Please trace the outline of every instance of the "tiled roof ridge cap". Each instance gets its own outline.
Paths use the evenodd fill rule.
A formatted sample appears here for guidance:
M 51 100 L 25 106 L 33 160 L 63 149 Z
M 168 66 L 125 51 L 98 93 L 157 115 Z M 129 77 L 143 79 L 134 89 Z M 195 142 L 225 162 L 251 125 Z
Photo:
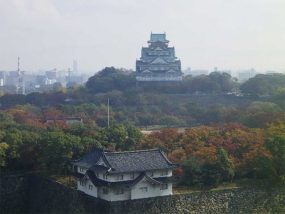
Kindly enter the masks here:
M 101 153 L 103 160 L 104 162 L 105 160 L 105 162 L 109 168 L 113 168 L 112 167 L 107 158 L 105 154 L 105 152 L 103 149 Z
M 133 153 L 145 152 L 154 151 L 161 151 L 161 149 L 156 148 L 154 149 L 149 149 L 139 150 L 125 151 L 114 151 L 116 152 L 108 151 L 104 151 L 104 154 L 114 154 Z
M 174 165 L 167 157 L 165 153 L 161 150 L 159 150 L 161 154 L 167 162 L 168 164 L 173 165 Z

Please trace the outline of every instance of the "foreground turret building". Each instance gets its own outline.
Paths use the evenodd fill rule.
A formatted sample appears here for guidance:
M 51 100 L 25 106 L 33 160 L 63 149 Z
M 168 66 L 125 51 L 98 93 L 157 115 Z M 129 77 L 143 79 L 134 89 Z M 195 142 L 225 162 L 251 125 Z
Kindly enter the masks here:
M 172 170 L 177 167 L 168 160 L 164 153 L 160 149 L 120 152 L 112 152 L 96 149 L 73 163 L 75 175 L 77 178 L 77 189 L 89 195 L 109 201 L 117 201 L 138 199 L 161 196 L 172 195 Z
M 181 63 L 175 55 L 175 51 L 174 47 L 168 47 L 169 42 L 166 38 L 166 34 L 155 34 L 151 33 L 150 39 L 148 42 L 148 47 L 143 47 L 141 51 L 141 55 L 140 59 L 136 61 L 136 80 L 139 81 L 182 81 Z

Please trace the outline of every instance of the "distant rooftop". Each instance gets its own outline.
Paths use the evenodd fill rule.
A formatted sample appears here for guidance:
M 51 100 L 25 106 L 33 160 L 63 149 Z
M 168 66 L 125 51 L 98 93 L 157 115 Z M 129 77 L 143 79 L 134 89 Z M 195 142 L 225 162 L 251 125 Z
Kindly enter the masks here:
M 162 42 L 168 42 L 170 41 L 166 40 L 166 34 L 165 33 L 161 34 L 155 34 L 151 33 L 150 39 L 149 42 L 159 42 L 157 41 Z

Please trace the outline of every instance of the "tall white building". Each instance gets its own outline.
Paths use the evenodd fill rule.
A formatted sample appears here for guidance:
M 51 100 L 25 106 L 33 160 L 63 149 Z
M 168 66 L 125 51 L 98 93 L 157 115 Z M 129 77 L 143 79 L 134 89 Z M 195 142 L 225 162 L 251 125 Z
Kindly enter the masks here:
M 4 71 L 0 71 L 0 87 L 5 85 L 5 72 Z
M 158 149 L 152 150 L 129 151 L 123 152 L 111 152 L 100 150 L 95 150 L 81 158 L 80 160 L 73 162 L 74 169 L 77 180 L 77 186 L 78 190 L 94 197 L 100 198 L 109 201 L 116 201 L 129 200 L 161 196 L 172 195 L 172 170 L 177 166 L 170 162 L 162 151 Z

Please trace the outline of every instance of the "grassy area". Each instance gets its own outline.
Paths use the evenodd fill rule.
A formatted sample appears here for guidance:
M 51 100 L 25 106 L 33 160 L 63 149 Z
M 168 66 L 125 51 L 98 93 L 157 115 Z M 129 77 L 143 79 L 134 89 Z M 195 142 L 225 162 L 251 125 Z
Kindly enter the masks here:
M 241 187 L 241 186 L 238 182 L 235 182 L 231 183 L 225 183 L 220 185 L 216 187 L 204 189 L 199 188 L 182 186 L 178 187 L 174 187 L 173 190 L 173 194 L 175 195 L 179 194 L 183 194 L 195 192 L 205 191 L 216 191 L 229 189 L 233 189 Z
M 229 189 L 233 189 L 242 187 L 246 187 L 250 188 L 254 187 L 261 188 L 276 188 L 284 189 L 285 191 L 285 186 L 281 184 L 274 184 L 270 182 L 267 181 L 269 180 L 265 180 L 259 179 L 261 180 L 253 179 L 238 179 L 240 180 L 236 180 L 233 182 L 227 183 L 223 183 L 215 187 L 211 187 L 207 188 L 208 187 L 202 188 L 194 187 L 182 186 L 178 186 L 173 188 L 173 194 L 184 194 L 193 192 L 208 191 L 216 191 Z
M 76 178 L 74 176 L 70 175 L 54 175 L 56 176 L 51 176 L 51 180 L 52 179 L 64 185 L 72 188 L 76 188 L 77 187 Z

